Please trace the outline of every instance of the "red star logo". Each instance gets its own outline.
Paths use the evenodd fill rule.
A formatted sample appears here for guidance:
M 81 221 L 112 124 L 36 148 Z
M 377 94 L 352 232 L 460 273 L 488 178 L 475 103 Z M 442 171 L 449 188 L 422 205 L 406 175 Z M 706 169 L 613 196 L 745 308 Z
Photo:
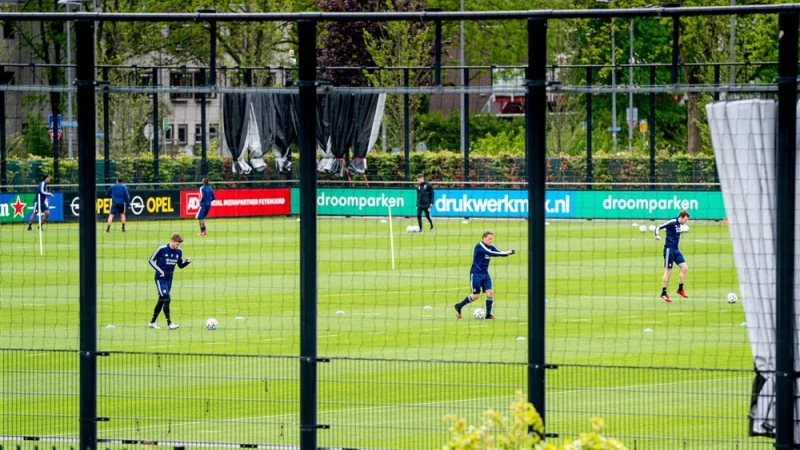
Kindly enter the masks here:
M 26 203 L 21 203 L 19 195 L 16 200 L 16 203 L 12 204 L 12 206 L 14 209 L 14 213 L 13 217 L 15 217 L 18 215 L 24 217 L 24 209 L 26 205 Z

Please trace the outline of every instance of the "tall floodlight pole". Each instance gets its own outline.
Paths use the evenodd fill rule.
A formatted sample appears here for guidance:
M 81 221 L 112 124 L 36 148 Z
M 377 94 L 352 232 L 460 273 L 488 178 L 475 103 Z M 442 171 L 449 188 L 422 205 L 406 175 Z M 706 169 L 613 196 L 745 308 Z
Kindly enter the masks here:
M 465 43 L 464 36 L 464 21 L 460 20 L 460 37 L 459 54 L 460 64 L 462 68 L 460 71 L 461 75 L 461 87 L 465 86 L 466 82 L 465 75 L 463 68 L 465 65 L 465 51 L 464 47 Z M 466 144 L 466 131 L 463 125 L 465 123 L 464 116 L 468 114 L 466 101 L 465 100 L 465 96 L 462 94 L 460 98 L 461 120 L 460 139 L 463 155 Z M 464 12 L 464 0 L 460 0 L 460 11 Z
M 634 72 L 633 68 L 634 60 L 634 52 L 633 48 L 634 34 L 634 21 L 632 17 L 630 20 L 629 55 L 629 84 L 631 88 L 629 92 L 628 122 L 628 149 L 629 153 L 632 152 L 632 145 L 634 121 L 633 94 L 632 88 L 634 83 L 633 78 Z
M 615 46 L 615 41 L 614 18 L 611 21 L 611 56 L 612 74 L 611 78 L 612 86 L 612 132 L 613 152 L 616 153 L 617 147 L 617 123 L 616 100 L 616 69 Z
M 66 82 L 68 87 L 72 84 L 71 52 L 71 25 L 72 21 L 67 20 L 66 24 L 67 68 L 66 67 L 67 77 Z M 66 130 L 68 150 L 68 158 L 73 160 L 73 140 L 71 123 L 70 123 Z M 67 91 L 67 121 L 71 122 L 73 118 L 73 102 L 72 91 L 71 89 Z M 66 3 L 66 12 L 71 13 L 71 1 L 67 0 Z M 57 126 L 53 129 L 57 131 Z
M 731 64 L 730 69 L 730 80 L 729 82 L 731 86 L 735 85 L 736 79 L 736 68 L 733 64 L 735 61 L 735 45 L 736 33 L 737 15 L 730 15 L 730 30 L 729 53 L 729 60 Z M 736 0 L 731 0 L 731 6 L 736 6 Z

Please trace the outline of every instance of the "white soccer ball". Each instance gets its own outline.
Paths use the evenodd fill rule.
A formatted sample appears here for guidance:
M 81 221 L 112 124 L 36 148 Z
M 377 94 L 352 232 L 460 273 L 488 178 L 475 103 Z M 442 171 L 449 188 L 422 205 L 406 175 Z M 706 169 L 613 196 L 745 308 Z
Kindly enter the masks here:
M 680 231 L 681 233 L 685 233 L 689 231 L 689 226 L 684 224 L 680 226 Z
M 407 225 L 406 231 L 407 233 L 411 233 L 414 232 L 414 226 L 410 225 L 408 227 Z
M 656 229 L 657 228 L 653 225 L 652 225 L 648 228 L 649 232 L 654 233 Z
M 484 310 L 480 308 L 476 308 L 473 313 L 474 318 L 479 320 L 485 318 L 485 312 Z
M 412 229 L 412 231 L 416 233 L 421 231 L 420 227 L 418 226 L 413 226 Z
M 206 328 L 209 330 L 215 330 L 218 326 L 218 322 L 217 320 L 213 318 L 209 318 L 206 323 Z
M 639 231 L 643 233 L 645 233 L 647 230 L 647 228 L 643 225 L 642 224 L 639 228 Z
M 736 294 L 734 293 L 730 293 L 726 296 L 726 300 L 729 304 L 733 304 L 737 302 L 738 298 Z

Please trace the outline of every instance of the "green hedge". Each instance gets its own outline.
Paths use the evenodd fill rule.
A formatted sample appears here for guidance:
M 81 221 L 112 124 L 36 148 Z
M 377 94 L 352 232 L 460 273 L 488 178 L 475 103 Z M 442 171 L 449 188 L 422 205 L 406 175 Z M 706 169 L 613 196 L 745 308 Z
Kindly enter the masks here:
M 686 183 L 717 183 L 714 158 L 692 157 L 687 155 L 669 156 L 665 154 L 656 157 L 655 172 L 655 182 L 671 184 L 665 189 L 682 189 Z M 614 188 L 628 189 L 637 183 L 649 183 L 649 157 L 599 156 L 593 158 L 593 182 L 598 183 L 615 183 Z M 470 158 L 470 181 L 489 182 L 524 182 L 526 170 L 524 158 L 516 155 L 500 154 L 492 157 L 478 156 Z M 461 154 L 450 152 L 412 153 L 409 163 L 411 180 L 418 173 L 424 173 L 428 179 L 437 181 L 462 182 L 464 178 L 464 159 Z M 547 158 L 547 181 L 553 183 L 582 183 L 586 182 L 587 162 L 584 156 L 565 156 Z M 402 181 L 404 177 L 404 163 L 402 154 L 391 155 L 373 152 L 368 159 L 368 177 L 375 180 L 388 181 Z M 611 184 L 594 187 L 612 189 Z M 584 187 L 577 185 L 571 189 Z
M 665 154 L 656 158 L 656 183 L 669 183 L 668 189 L 682 189 L 686 183 L 716 183 L 714 159 L 704 157 L 691 157 L 687 155 L 669 156 Z M 615 183 L 615 188 L 635 188 L 633 184 L 649 183 L 649 159 L 644 157 L 598 156 L 593 159 L 593 180 L 597 183 Z M 423 152 L 410 155 L 409 175 L 412 182 L 417 173 L 424 173 L 429 180 L 458 184 L 464 180 L 464 160 L 461 154 L 453 152 Z M 482 182 L 523 182 L 525 177 L 525 160 L 518 155 L 501 154 L 494 156 L 475 156 L 470 159 L 470 180 Z M 247 181 L 281 181 L 297 178 L 298 159 L 294 154 L 294 173 L 287 176 L 276 172 L 272 155 L 265 158 L 268 167 L 262 172 L 253 172 L 249 175 L 233 174 L 231 158 L 212 157 L 207 159 L 209 179 L 216 184 L 224 186 L 226 182 Z M 160 157 L 159 162 L 159 179 L 156 186 L 166 187 L 179 182 L 199 182 L 201 175 L 201 160 L 190 155 L 181 155 L 176 157 Z M 583 183 L 586 179 L 587 164 L 584 156 L 561 156 L 547 159 L 547 181 L 558 183 Z M 405 180 L 403 155 L 374 152 L 368 156 L 367 181 L 400 182 Z M 112 180 L 119 176 L 127 183 L 153 183 L 153 156 L 148 154 L 138 158 L 126 158 L 110 162 Z M 8 162 L 8 184 L 36 184 L 44 173 L 53 174 L 53 160 L 33 157 L 27 160 L 12 160 Z M 59 184 L 78 184 L 78 161 L 74 159 L 59 161 Z M 98 159 L 96 167 L 97 183 L 104 182 L 104 162 Z M 354 177 L 354 183 L 367 184 L 362 177 Z M 320 174 L 320 180 L 339 178 Z M 611 189 L 611 184 L 594 187 Z M 569 189 L 583 188 L 577 184 Z

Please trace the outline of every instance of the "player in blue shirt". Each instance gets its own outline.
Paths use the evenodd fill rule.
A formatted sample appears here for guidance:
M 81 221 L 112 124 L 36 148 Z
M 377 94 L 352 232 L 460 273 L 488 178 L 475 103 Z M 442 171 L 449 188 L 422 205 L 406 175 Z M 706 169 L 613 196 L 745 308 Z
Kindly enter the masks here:
M 470 271 L 470 281 L 472 293 L 454 306 L 457 318 L 462 318 L 461 310 L 464 306 L 476 300 L 480 297 L 481 290 L 486 293 L 486 319 L 494 320 L 497 318 L 491 314 L 493 303 L 493 298 L 492 281 L 488 271 L 490 261 L 492 257 L 505 257 L 515 254 L 515 250 L 501 251 L 492 245 L 493 239 L 493 233 L 490 231 L 484 231 L 481 242 L 474 247 L 473 262 Z
M 672 301 L 667 292 L 667 285 L 671 275 L 673 264 L 677 264 L 680 267 L 678 295 L 688 299 L 688 294 L 684 291 L 684 284 L 688 268 L 684 258 L 678 247 L 681 235 L 683 233 L 682 226 L 688 222 L 689 218 L 689 213 L 685 210 L 681 210 L 677 217 L 669 220 L 658 227 L 654 231 L 656 241 L 661 239 L 659 232 L 662 228 L 666 230 L 666 241 L 664 247 L 663 254 L 665 271 L 662 278 L 662 291 L 660 297 L 668 303 Z
M 44 225 L 47 221 L 49 217 L 49 202 L 48 198 L 54 195 L 47 190 L 47 186 L 50 182 L 50 175 L 45 175 L 38 186 L 32 213 L 29 220 L 27 231 L 32 231 L 32 224 L 40 212 L 44 214 L 41 222 L 42 230 L 44 229 Z
M 199 209 L 195 217 L 199 220 L 200 232 L 197 236 L 204 236 L 208 234 L 205 226 L 205 218 L 209 212 L 213 201 L 215 198 L 213 191 L 209 185 L 209 181 L 207 177 L 203 177 L 202 180 L 202 185 L 200 189 L 200 194 Z
M 121 178 L 117 178 L 116 183 L 109 188 L 105 196 L 111 198 L 111 205 L 107 223 L 106 233 L 110 233 L 110 228 L 115 214 L 120 214 L 122 226 L 122 232 L 126 232 L 126 205 L 130 205 L 131 199 L 127 187 L 123 184 Z
M 172 235 L 170 242 L 157 248 L 150 258 L 149 263 L 155 270 L 155 283 L 157 287 L 159 298 L 148 328 L 159 329 L 155 322 L 162 309 L 167 320 L 167 328 L 171 330 L 177 329 L 179 326 L 171 321 L 170 314 L 170 293 L 175 267 L 182 268 L 188 266 L 191 262 L 190 258 L 183 260 L 180 247 L 183 240 L 180 234 L 177 233 Z

